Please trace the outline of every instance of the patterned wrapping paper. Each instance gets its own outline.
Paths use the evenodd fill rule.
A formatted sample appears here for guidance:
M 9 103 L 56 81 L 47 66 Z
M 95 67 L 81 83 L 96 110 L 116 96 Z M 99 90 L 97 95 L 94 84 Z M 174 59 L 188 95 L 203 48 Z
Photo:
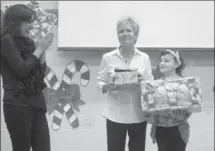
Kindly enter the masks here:
M 115 69 L 114 83 L 119 85 L 124 84 L 138 83 L 138 75 L 137 70 L 133 69 Z
M 41 7 L 40 9 L 39 2 L 35 1 L 30 1 L 26 3 L 27 6 L 31 8 L 35 11 L 36 15 L 34 22 L 32 24 L 33 28 L 30 32 L 30 37 L 37 43 L 38 40 L 45 37 L 51 30 L 53 26 L 57 23 L 57 19 L 58 20 L 56 15 L 45 12 Z
M 123 86 L 125 83 L 125 85 L 134 83 L 138 83 L 138 71 L 135 69 L 126 69 L 118 68 L 113 66 L 109 66 L 111 67 L 106 68 L 101 71 L 100 70 L 100 75 L 103 81 L 107 83 L 114 83 L 119 86 Z
M 107 68 L 102 71 L 101 70 L 103 77 L 103 79 L 107 82 L 112 83 L 116 83 L 114 84 L 121 86 L 119 85 L 127 84 L 138 83 L 138 74 L 136 69 L 125 69 L 113 67 L 112 66 L 108 68 Z
M 143 102 L 142 100 L 142 108 L 144 112 L 149 113 L 155 114 L 181 109 L 192 109 L 189 111 L 194 112 L 200 112 L 195 110 L 195 105 L 201 105 L 202 99 L 202 95 L 200 85 L 199 78 L 195 77 L 186 77 L 188 78 L 184 78 L 173 80 L 156 80 L 154 81 L 141 83 L 141 92 L 143 96 L 144 100 Z

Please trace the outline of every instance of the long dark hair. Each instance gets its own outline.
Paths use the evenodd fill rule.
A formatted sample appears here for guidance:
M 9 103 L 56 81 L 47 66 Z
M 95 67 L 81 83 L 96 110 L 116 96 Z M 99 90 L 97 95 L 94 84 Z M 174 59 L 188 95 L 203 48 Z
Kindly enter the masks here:
M 10 6 L 4 13 L 2 19 L 1 30 L 1 34 L 2 36 L 8 34 L 12 35 L 13 36 L 20 35 L 20 25 L 24 22 L 31 22 L 34 18 L 36 15 L 35 11 L 30 8 L 26 5 L 22 4 L 15 4 L 17 5 Z
M 176 69 L 176 73 L 178 76 L 183 77 L 183 69 L 184 71 L 186 64 L 185 66 L 185 62 L 182 56 L 179 54 L 179 59 L 181 63 Z M 159 67 L 159 63 L 157 66 L 153 71 L 154 79 L 159 79 L 163 76 L 162 75 L 160 72 Z M 175 61 L 178 62 L 177 58 L 170 52 L 165 50 L 163 52 L 162 50 L 159 57 L 159 61 L 161 57 L 165 55 L 169 54 L 173 55 Z M 176 52 L 172 50 L 175 54 Z

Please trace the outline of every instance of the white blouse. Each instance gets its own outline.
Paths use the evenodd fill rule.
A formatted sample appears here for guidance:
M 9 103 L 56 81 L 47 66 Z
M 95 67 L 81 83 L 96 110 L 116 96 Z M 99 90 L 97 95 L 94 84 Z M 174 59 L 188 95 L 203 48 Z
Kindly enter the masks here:
M 103 116 L 112 121 L 119 123 L 138 123 L 142 122 L 146 120 L 146 118 L 143 113 L 141 106 L 141 92 L 139 87 L 135 88 L 137 89 L 132 90 L 108 91 L 105 95 L 105 107 L 102 113 Z M 114 67 L 119 68 L 132 68 L 132 69 L 136 68 L 139 74 L 140 73 L 144 78 L 144 80 L 151 80 L 153 79 L 151 67 L 151 63 L 149 57 L 146 53 L 142 52 L 135 48 L 135 52 L 131 61 L 128 65 L 121 55 L 119 51 L 119 48 L 116 49 L 103 55 L 101 63 L 100 70 L 98 73 L 97 78 L 97 84 L 98 88 L 102 93 L 102 89 L 104 84 L 109 82 L 107 75 L 105 71 L 110 68 Z

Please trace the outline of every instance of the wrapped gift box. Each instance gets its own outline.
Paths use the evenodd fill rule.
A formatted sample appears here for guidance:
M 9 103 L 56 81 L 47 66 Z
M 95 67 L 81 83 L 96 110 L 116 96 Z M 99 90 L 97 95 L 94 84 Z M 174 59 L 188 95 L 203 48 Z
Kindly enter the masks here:
M 115 72 L 114 75 L 114 80 L 115 84 L 121 85 L 119 84 L 125 84 L 138 83 L 138 74 L 136 69 L 115 69 L 114 72 Z
M 144 112 L 157 114 L 158 113 L 167 112 L 169 111 L 181 109 L 188 110 L 191 112 L 198 112 L 202 111 L 195 107 L 201 105 L 202 98 L 201 91 L 201 90 L 199 82 L 199 78 L 195 77 L 189 77 L 187 78 L 183 78 L 175 80 L 157 80 L 149 82 L 145 82 L 141 84 L 141 90 L 144 100 L 142 103 L 142 107 Z

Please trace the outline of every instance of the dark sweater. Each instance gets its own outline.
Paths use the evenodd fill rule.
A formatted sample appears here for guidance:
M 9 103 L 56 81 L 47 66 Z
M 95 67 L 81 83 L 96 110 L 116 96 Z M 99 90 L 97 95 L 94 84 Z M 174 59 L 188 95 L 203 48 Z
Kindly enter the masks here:
M 45 99 L 42 91 L 46 86 L 43 80 L 45 73 L 46 64 L 41 65 L 39 59 L 34 56 L 33 53 L 35 49 L 35 45 L 32 39 L 24 37 L 19 36 L 13 37 L 9 35 L 1 36 L 1 73 L 3 81 L 3 87 L 4 91 L 3 102 L 8 104 L 34 107 L 42 109 L 46 111 Z

